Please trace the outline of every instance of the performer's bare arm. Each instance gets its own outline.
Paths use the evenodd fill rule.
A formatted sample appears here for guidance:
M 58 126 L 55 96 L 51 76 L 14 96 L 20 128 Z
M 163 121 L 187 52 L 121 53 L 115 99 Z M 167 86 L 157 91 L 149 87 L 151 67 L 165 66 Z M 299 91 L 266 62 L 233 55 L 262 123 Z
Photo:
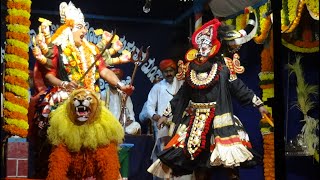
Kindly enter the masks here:
M 115 87 L 116 87 L 130 96 L 132 93 L 134 89 L 134 87 L 130 85 L 126 85 L 122 84 L 116 75 L 113 71 L 107 68 L 103 68 L 100 72 L 100 76 L 105 80 L 111 85 Z
M 47 73 L 45 76 L 45 77 L 52 86 L 59 86 L 67 89 L 72 90 L 78 87 L 78 84 L 76 82 L 72 81 L 71 82 L 63 81 L 58 78 L 53 74 L 51 73 Z

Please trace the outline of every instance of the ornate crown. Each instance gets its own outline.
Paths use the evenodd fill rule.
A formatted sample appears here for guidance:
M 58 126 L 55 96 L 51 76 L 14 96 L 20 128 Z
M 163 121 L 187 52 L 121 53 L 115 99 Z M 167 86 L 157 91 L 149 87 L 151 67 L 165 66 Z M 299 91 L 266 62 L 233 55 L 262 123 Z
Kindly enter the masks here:
M 75 24 L 81 24 L 85 25 L 84 18 L 84 16 L 81 10 L 81 9 L 75 7 L 73 3 L 70 1 L 68 5 L 66 2 L 62 2 L 59 7 L 60 15 L 61 20 L 60 18 L 61 23 L 65 23 L 67 19 L 73 20 Z

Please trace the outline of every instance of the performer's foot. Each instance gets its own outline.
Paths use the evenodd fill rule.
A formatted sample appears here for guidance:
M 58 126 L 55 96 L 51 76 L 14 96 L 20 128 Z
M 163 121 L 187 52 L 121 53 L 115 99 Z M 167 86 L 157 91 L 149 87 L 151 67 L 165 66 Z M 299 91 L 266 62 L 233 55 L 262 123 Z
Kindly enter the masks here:
M 239 170 L 236 168 L 229 168 L 228 171 L 229 180 L 240 180 Z

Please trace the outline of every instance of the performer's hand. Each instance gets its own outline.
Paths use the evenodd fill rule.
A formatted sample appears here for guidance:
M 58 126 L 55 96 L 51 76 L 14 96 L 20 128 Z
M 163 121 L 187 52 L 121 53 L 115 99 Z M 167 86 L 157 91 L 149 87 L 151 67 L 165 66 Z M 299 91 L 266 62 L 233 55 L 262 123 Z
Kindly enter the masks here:
M 158 120 L 162 117 L 160 115 L 156 114 L 155 113 L 152 117 L 152 120 L 158 122 Z
M 123 47 L 123 43 L 119 40 L 117 41 L 112 44 L 112 48 L 116 51 L 118 51 Z
M 128 118 L 125 123 L 125 127 L 129 126 L 129 125 L 134 121 Z
M 264 115 L 265 114 L 269 116 L 271 115 L 269 111 L 264 107 L 266 106 L 260 106 L 259 109 L 259 113 L 260 111 L 262 118 Z
M 130 95 L 132 94 L 134 90 L 134 86 L 129 85 L 125 85 L 120 87 L 122 88 L 120 90 L 127 94 L 128 96 L 132 96 Z
M 167 117 L 163 116 L 159 119 L 158 118 L 157 125 L 158 129 L 160 129 L 164 126 L 167 121 Z
M 42 33 L 44 33 L 44 35 L 50 35 L 50 29 L 48 24 L 44 23 L 42 23 L 40 27 Z
M 68 82 L 64 81 L 61 86 L 63 87 L 61 88 L 64 88 L 68 91 L 72 92 L 74 90 L 80 86 L 75 82 L 74 81 Z
M 112 34 L 110 32 L 106 31 L 104 31 L 102 37 L 102 39 L 106 41 L 107 42 L 109 42 L 111 40 L 112 36 Z

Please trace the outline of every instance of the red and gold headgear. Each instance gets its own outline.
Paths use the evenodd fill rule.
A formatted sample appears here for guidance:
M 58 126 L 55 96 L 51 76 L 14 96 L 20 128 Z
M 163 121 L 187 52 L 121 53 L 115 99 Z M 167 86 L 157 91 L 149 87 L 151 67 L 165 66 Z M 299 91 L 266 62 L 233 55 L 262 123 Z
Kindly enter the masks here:
M 194 48 L 199 50 L 199 53 L 206 53 L 201 51 L 204 49 L 201 49 L 203 44 L 211 46 L 210 47 L 208 54 L 205 56 L 211 57 L 215 55 L 219 50 L 221 45 L 220 41 L 217 38 L 217 31 L 219 27 L 221 24 L 219 20 L 217 19 L 212 19 L 212 20 L 206 23 L 196 31 L 193 33 L 192 38 L 192 44 Z
M 258 24 L 257 23 L 257 18 L 254 11 L 252 7 L 245 8 L 245 13 L 249 13 L 249 18 L 245 28 L 238 31 L 234 30 L 226 30 L 222 33 L 220 29 L 221 23 L 218 19 L 213 19 L 205 24 L 192 34 L 192 41 L 193 49 L 191 49 L 186 53 L 185 58 L 188 62 L 198 58 L 200 63 L 202 63 L 219 52 L 221 45 L 221 41 L 225 41 L 226 44 L 230 46 L 239 46 L 249 41 L 253 38 L 256 33 Z M 218 28 L 220 33 L 218 34 Z
M 176 70 L 177 69 L 177 65 L 175 61 L 171 59 L 165 59 L 161 61 L 159 65 L 160 70 L 162 71 L 170 67 L 171 67 Z

